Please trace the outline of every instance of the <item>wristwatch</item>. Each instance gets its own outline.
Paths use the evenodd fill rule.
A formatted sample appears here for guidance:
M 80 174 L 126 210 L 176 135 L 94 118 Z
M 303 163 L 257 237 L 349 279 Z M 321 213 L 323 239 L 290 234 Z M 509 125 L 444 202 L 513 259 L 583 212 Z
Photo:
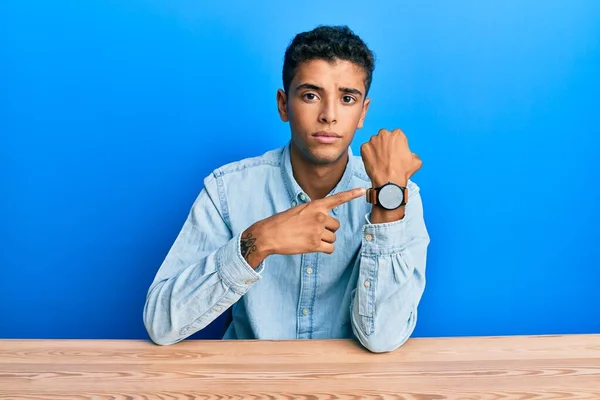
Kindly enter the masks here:
M 387 210 L 394 210 L 407 204 L 408 196 L 408 188 L 389 182 L 379 187 L 371 188 L 367 189 L 366 196 L 367 202 L 381 207 Z

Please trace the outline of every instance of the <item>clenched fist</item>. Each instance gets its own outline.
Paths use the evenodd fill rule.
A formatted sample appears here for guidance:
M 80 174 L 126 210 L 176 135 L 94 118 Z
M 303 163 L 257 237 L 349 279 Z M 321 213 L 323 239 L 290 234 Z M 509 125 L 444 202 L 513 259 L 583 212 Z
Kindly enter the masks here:
M 405 187 L 410 177 L 421 168 L 422 163 L 419 157 L 409 149 L 407 137 L 399 128 L 392 131 L 381 129 L 377 135 L 371 137 L 369 141 L 365 143 L 361 146 L 361 154 L 366 171 L 372 183 L 372 187 L 379 187 L 389 182 Z M 401 207 L 395 210 L 386 210 L 381 207 L 376 206 L 372 207 L 370 222 L 374 223 L 383 223 L 396 221 L 404 218 L 405 214 L 405 207 Z
M 409 149 L 407 137 L 399 128 L 392 131 L 381 129 L 377 135 L 372 136 L 368 142 L 364 143 L 361 147 L 361 154 L 365 167 L 367 173 L 375 188 L 391 181 L 401 186 L 406 186 L 408 179 L 417 171 L 421 168 L 422 163 L 418 156 Z
M 241 240 L 241 252 L 249 265 L 255 268 L 269 255 L 276 254 L 289 255 L 313 252 L 333 253 L 336 237 L 335 233 L 340 227 L 339 221 L 329 215 L 329 211 L 336 207 L 365 194 L 365 189 L 359 188 L 335 194 L 331 196 L 294 207 L 263 220 L 259 221 L 242 233 Z

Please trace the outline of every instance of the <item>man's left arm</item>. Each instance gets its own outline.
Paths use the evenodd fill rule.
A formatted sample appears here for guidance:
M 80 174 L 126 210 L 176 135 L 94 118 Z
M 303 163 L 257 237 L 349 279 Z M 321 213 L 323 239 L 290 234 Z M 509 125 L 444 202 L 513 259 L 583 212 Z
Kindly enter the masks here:
M 430 239 L 423 219 L 423 208 L 418 186 L 412 182 L 408 183 L 409 198 L 401 219 L 392 212 L 382 211 L 375 206 L 362 231 L 362 244 L 358 260 L 359 274 L 351 308 L 352 331 L 364 347 L 373 352 L 386 352 L 395 350 L 407 341 L 415 327 L 417 319 L 417 309 L 425 287 L 425 274 L 427 249 Z
M 382 129 L 361 147 L 361 155 L 367 172 L 375 189 L 389 182 L 408 188 L 408 199 L 403 199 L 406 204 L 392 209 L 387 209 L 375 201 L 368 219 L 362 230 L 362 243 L 358 261 L 359 275 L 351 306 L 352 329 L 355 335 L 366 348 L 373 352 L 386 352 L 396 350 L 410 337 L 416 325 L 417 317 L 417 309 L 425 287 L 425 273 L 427 248 L 430 240 L 424 223 L 422 202 L 418 186 L 409 178 L 423 166 L 420 158 L 409 149 L 407 137 L 400 129 L 390 131 Z

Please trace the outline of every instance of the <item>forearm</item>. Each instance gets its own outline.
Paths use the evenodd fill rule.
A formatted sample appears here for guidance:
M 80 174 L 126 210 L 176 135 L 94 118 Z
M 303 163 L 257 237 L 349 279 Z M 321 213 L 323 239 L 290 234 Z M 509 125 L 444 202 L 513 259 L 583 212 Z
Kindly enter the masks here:
M 151 338 L 155 343 L 163 345 L 172 344 L 182 340 L 207 326 L 240 298 L 259 277 L 258 273 L 247 265 L 240 252 L 240 239 L 239 234 L 217 250 L 197 261 L 188 265 L 178 266 L 176 260 L 167 259 L 159 272 L 164 278 L 155 282 L 149 291 L 144 309 L 144 323 Z
M 409 266 L 405 260 L 412 258 L 408 251 L 376 256 L 361 256 L 359 278 L 351 310 L 352 325 L 354 334 L 363 345 L 372 352 L 382 352 L 393 351 L 402 345 L 411 335 L 416 324 L 417 307 L 424 288 L 425 280 L 419 269 Z
M 402 345 L 411 335 L 416 324 L 417 308 L 424 290 L 426 255 L 429 239 L 422 216 L 422 207 L 419 194 L 415 192 L 411 198 L 410 205 L 404 217 L 388 222 L 378 222 L 378 217 L 374 207 L 367 224 L 363 227 L 361 251 L 357 262 L 359 270 L 357 284 L 353 299 L 351 310 L 352 327 L 355 335 L 365 347 L 374 352 L 392 351 Z

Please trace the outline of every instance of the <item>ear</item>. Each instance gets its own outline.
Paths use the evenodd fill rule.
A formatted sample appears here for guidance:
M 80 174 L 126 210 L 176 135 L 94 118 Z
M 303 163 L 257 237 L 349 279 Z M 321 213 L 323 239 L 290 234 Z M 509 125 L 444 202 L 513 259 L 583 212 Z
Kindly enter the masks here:
M 278 110 L 280 117 L 280 119 L 284 122 L 288 122 L 289 118 L 288 119 L 287 104 L 287 96 L 285 92 L 281 89 L 280 88 L 277 92 L 277 100 Z
M 371 99 L 369 98 L 367 98 L 364 103 L 360 119 L 359 120 L 357 127 L 357 129 L 361 129 L 362 128 L 364 124 L 364 120 L 366 116 L 370 103 Z

